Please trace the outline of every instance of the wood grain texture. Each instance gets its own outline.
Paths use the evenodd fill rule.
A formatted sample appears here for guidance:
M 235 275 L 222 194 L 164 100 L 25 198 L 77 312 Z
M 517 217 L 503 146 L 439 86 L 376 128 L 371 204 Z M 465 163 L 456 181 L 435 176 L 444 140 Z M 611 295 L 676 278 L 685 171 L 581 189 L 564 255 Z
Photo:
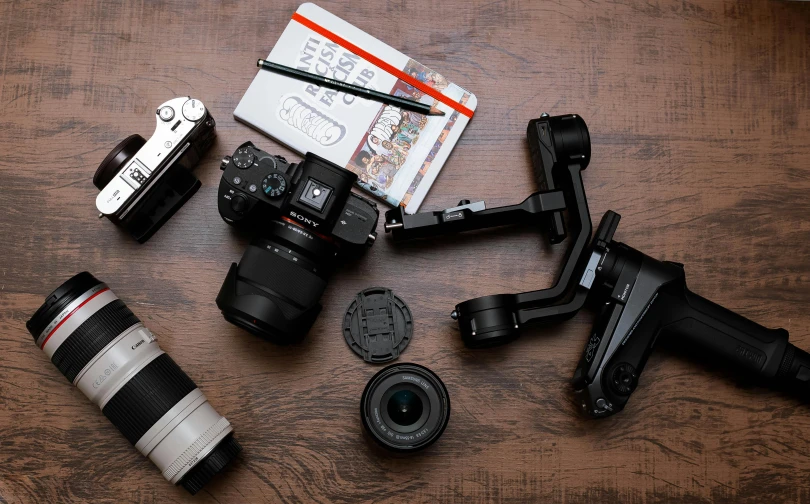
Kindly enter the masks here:
M 719 368 L 687 362 L 666 352 L 655 353 L 624 413 L 596 422 L 579 414 L 568 383 L 588 334 L 593 315 L 585 312 L 560 327 L 527 331 L 516 343 L 490 351 L 465 350 L 448 314 L 456 302 L 487 294 L 524 291 L 550 285 L 562 256 L 531 229 L 487 233 L 394 248 L 383 232 L 371 251 L 331 279 L 318 322 L 302 344 L 285 348 L 266 343 L 225 322 L 213 302 L 230 263 L 239 259 L 248 239 L 221 222 L 215 205 L 219 159 L 245 140 L 293 159 L 293 154 L 232 119 L 232 111 L 256 72 L 254 61 L 268 53 L 298 4 L 288 1 L 202 1 L 0 0 L 0 502 L 414 502 L 501 503 L 810 502 L 810 409 L 795 399 L 732 381 Z M 517 202 L 534 190 L 525 137 L 526 123 L 541 113 L 581 113 L 592 131 L 593 161 L 583 177 L 595 221 L 609 208 L 623 215 L 617 238 L 655 257 L 685 263 L 691 289 L 769 327 L 784 326 L 797 346 L 810 350 L 810 88 L 810 3 L 770 0 L 418 1 L 351 2 L 347 0 L 320 4 L 477 94 L 480 107 L 424 204 L 425 211 L 451 206 L 464 196 L 497 205 Z M 195 379 L 217 409 L 232 422 L 245 451 L 239 460 L 195 498 L 170 485 L 34 346 L 24 324 L 48 292 L 73 273 L 87 269 L 106 282 L 159 337 L 163 348 Z M 449 427 L 438 443 L 417 457 L 395 457 L 372 446 L 362 431 L 357 408 L 362 388 L 377 369 L 358 360 L 345 345 L 340 330 L 341 315 L 355 292 L 373 285 L 387 285 L 409 303 L 416 321 L 414 339 L 401 358 L 434 369 L 449 387 L 453 408 Z M 204 187 L 146 245 L 137 245 L 108 222 L 96 219 L 92 174 L 108 150 L 131 132 L 151 136 L 155 105 L 187 93 L 204 100 L 218 121 L 218 140 L 196 172 Z

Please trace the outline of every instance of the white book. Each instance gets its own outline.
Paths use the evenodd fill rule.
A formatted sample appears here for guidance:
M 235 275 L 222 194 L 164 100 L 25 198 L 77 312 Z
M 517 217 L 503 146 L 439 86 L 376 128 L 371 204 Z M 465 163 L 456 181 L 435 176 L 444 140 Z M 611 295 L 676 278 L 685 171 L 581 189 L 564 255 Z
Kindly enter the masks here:
M 301 154 L 312 152 L 358 174 L 358 187 L 394 206 L 403 205 L 407 213 L 415 213 L 469 121 L 477 104 L 476 96 L 448 81 L 444 77 L 314 4 L 306 3 L 300 6 L 266 60 L 334 79 L 433 105 L 445 112 L 445 116 L 426 116 L 263 70 L 259 71 L 234 112 L 235 118 L 257 129 Z

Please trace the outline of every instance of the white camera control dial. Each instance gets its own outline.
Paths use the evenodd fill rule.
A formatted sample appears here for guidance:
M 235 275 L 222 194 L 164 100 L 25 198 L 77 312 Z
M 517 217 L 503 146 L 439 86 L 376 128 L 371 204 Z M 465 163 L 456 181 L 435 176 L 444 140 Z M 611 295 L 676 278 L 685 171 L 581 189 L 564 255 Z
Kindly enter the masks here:
M 182 111 L 183 115 L 187 120 L 194 121 L 198 121 L 204 116 L 206 111 L 205 107 L 201 101 L 196 99 L 189 99 L 183 104 Z

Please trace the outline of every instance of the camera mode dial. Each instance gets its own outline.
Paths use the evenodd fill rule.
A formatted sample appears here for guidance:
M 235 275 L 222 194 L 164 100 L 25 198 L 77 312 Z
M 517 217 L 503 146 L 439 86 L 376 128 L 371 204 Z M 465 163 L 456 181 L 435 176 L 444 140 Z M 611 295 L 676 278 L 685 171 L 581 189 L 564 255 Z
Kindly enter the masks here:
M 232 158 L 232 160 L 236 166 L 240 169 L 247 169 L 252 165 L 255 160 L 255 156 L 249 148 L 244 147 L 238 149 Z
M 200 120 L 205 114 L 206 109 L 202 102 L 198 100 L 194 99 L 189 99 L 184 103 L 182 107 L 182 111 L 183 115 L 187 120 L 195 122 Z
M 279 173 L 272 173 L 262 180 L 262 188 L 266 195 L 272 198 L 282 196 L 286 191 L 287 187 L 287 183 L 283 176 Z

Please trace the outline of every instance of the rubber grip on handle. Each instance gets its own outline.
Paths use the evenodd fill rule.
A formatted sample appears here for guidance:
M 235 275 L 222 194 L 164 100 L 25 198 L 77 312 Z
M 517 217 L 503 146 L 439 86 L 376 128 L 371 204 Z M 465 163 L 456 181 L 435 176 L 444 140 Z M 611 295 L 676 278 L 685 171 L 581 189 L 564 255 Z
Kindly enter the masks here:
M 694 293 L 684 287 L 682 299 L 672 299 L 664 301 L 670 312 L 666 318 L 669 322 L 662 328 L 668 332 L 676 334 L 691 344 L 691 348 L 701 348 L 717 355 L 746 370 L 767 378 L 774 378 L 779 371 L 788 346 L 788 332 L 783 329 L 768 329 L 748 319 Z

